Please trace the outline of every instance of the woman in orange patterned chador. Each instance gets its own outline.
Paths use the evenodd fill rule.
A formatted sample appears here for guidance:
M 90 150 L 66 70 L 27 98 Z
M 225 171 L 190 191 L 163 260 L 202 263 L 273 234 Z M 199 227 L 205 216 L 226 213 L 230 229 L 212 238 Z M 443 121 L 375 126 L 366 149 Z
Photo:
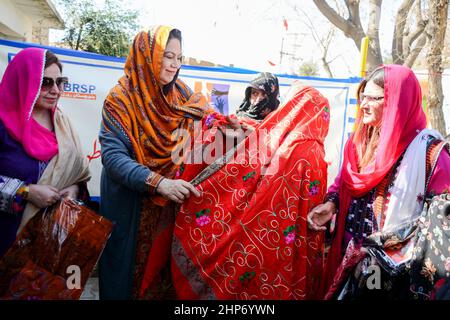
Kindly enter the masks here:
M 158 26 L 147 32 L 141 32 L 135 38 L 125 65 L 124 74 L 106 98 L 103 109 L 103 117 L 100 134 L 103 169 L 101 183 L 101 214 L 115 222 L 115 228 L 107 246 L 100 261 L 100 299 L 129 299 L 138 296 L 144 268 L 149 256 L 156 265 L 152 271 L 155 276 L 146 297 L 151 298 L 164 298 L 171 297 L 172 289 L 168 263 L 169 253 L 154 252 L 153 241 L 157 235 L 171 232 L 169 225 L 174 203 L 181 203 L 191 195 L 199 196 L 199 192 L 185 180 L 172 180 L 179 166 L 171 158 L 172 151 L 183 141 L 172 139 L 172 133 L 179 128 L 192 132 L 194 121 L 202 119 L 209 111 L 206 101 L 200 94 L 194 94 L 178 77 L 182 59 L 180 31 L 166 26 Z

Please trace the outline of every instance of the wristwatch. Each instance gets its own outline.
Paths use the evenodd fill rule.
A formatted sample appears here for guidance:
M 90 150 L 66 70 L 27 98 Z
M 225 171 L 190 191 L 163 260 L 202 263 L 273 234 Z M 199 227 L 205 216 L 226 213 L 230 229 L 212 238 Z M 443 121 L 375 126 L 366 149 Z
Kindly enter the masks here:
M 147 177 L 145 181 L 146 186 L 147 185 L 149 193 L 152 194 L 156 194 L 156 190 L 160 183 L 164 178 L 165 177 L 155 172 L 151 171 Z

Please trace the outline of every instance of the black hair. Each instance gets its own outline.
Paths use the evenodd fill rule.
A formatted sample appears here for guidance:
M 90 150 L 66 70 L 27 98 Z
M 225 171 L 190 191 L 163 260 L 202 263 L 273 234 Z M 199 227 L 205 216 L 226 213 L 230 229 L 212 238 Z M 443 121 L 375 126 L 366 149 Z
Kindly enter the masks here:
M 372 71 L 369 76 L 364 79 L 360 84 L 357 91 L 357 97 L 359 101 L 360 99 L 360 95 L 369 81 L 373 81 L 376 85 L 384 89 L 384 68 L 385 67 L 381 66 Z
M 179 40 L 181 44 L 182 39 L 181 32 L 181 31 L 177 29 L 172 29 L 169 34 L 168 41 L 169 41 L 174 38 Z
M 58 58 L 54 53 L 49 50 L 47 50 L 46 53 L 45 61 L 45 65 L 44 69 L 55 63 L 59 68 L 62 73 L 62 65 Z
M 172 29 L 169 34 L 167 42 L 168 42 L 172 39 L 176 39 L 180 41 L 180 46 L 182 42 L 182 38 L 181 31 L 177 29 Z M 179 70 L 178 70 L 173 79 L 171 82 L 163 86 L 163 91 L 164 95 L 167 95 L 170 91 L 176 82 L 177 78 L 178 78 Z

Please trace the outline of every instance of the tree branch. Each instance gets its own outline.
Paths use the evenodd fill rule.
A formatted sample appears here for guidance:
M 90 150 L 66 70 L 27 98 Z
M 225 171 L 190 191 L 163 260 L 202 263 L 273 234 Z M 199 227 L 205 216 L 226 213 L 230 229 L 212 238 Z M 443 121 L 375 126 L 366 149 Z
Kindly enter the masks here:
M 404 65 L 409 67 L 411 68 L 422 50 L 425 46 L 427 42 L 427 37 L 425 32 L 422 32 L 422 33 L 418 39 L 416 44 L 414 48 L 409 53 L 405 58 L 405 60 Z
M 360 24 L 356 25 L 352 19 L 352 15 L 351 10 L 355 10 L 351 3 L 356 2 L 360 2 L 355 0 L 346 0 L 347 8 L 349 12 L 349 19 L 345 19 L 336 12 L 333 8 L 329 6 L 326 0 L 313 0 L 316 6 L 319 10 L 329 21 L 343 32 L 346 37 L 352 38 L 359 49 L 361 43 L 361 39 L 365 36 L 365 34 Z M 357 16 L 359 19 L 359 14 Z
M 368 57 L 369 68 L 373 67 L 382 63 L 382 58 L 380 45 L 379 38 L 379 30 L 381 11 L 381 6 L 382 0 L 370 0 L 370 4 L 369 6 L 370 10 L 369 15 L 369 21 L 367 31 L 367 35 L 370 39 L 369 44 L 369 50 L 370 54 Z
M 345 0 L 345 2 L 349 12 L 349 21 L 352 21 L 353 24 L 358 27 L 362 28 L 359 11 L 359 0 Z
M 442 73 L 443 69 L 442 60 L 442 51 L 445 38 L 448 16 L 448 10 L 449 4 L 448 0 L 444 1 L 438 0 L 429 0 L 429 20 L 426 32 L 429 43 L 427 57 L 426 57 L 428 68 L 428 92 L 427 103 L 429 119 L 432 127 L 444 135 L 446 134 L 446 130 L 443 109 L 443 103 L 444 97 L 442 85 Z
M 79 28 L 78 35 L 75 48 L 73 49 L 78 50 L 79 50 L 79 48 L 81 41 L 81 37 L 83 30 L 83 26 L 85 25 L 81 24 Z
M 425 28 L 427 24 L 427 21 L 421 21 L 417 26 L 417 28 L 406 37 L 404 43 L 405 41 L 405 52 L 404 56 L 407 56 L 410 52 L 411 48 L 413 44 L 424 32 Z
M 322 54 L 321 61 L 324 69 L 330 78 L 334 78 L 330 67 L 329 62 L 327 62 L 327 57 L 330 44 L 333 38 L 335 33 L 335 28 L 331 27 L 324 38 L 320 37 L 315 27 L 314 23 L 306 12 L 300 8 L 294 7 L 298 14 L 300 11 L 306 19 L 308 21 L 304 23 L 308 29 L 310 29 L 313 38 L 317 45 L 321 47 Z
M 424 31 L 428 21 L 424 21 L 422 17 L 421 1 L 419 0 L 420 1 L 416 1 L 415 11 L 416 15 L 416 29 L 408 34 L 404 36 L 403 45 L 404 50 L 403 57 L 408 57 L 410 53 L 412 45 L 416 40 Z

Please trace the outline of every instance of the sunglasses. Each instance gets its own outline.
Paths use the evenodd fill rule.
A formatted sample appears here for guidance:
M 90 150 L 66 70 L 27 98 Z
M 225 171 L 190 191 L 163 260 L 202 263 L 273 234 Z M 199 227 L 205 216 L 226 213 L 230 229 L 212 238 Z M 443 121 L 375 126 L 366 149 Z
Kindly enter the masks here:
M 64 85 L 68 83 L 68 78 L 66 77 L 59 77 L 55 79 L 47 77 L 43 77 L 42 85 L 42 89 L 48 91 L 52 89 L 55 83 L 60 91 L 63 91 L 64 89 Z

